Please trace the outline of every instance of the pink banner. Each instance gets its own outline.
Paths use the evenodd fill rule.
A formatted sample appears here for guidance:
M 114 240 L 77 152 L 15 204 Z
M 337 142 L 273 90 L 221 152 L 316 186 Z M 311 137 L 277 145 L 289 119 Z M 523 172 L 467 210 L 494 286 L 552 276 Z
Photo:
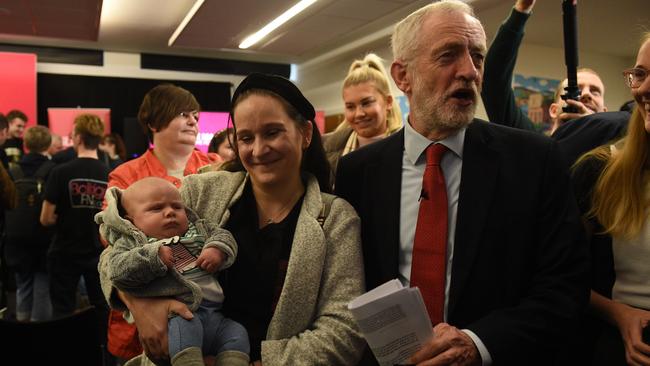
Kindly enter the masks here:
M 105 134 L 109 134 L 111 132 L 110 109 L 106 108 L 48 108 L 48 114 L 49 128 L 53 134 L 61 135 L 64 148 L 72 145 L 70 137 L 74 120 L 79 114 L 93 114 L 98 116 L 105 123 Z
M 209 144 L 214 134 L 227 128 L 229 113 L 225 112 L 218 112 L 200 111 L 199 118 L 199 133 L 196 142 L 196 148 L 207 153 Z
M 0 112 L 6 114 L 11 110 L 16 109 L 21 111 L 27 115 L 28 119 L 27 126 L 37 125 L 36 62 L 36 55 L 32 54 L 12 53 L 0 52 L 0 79 L 1 83 L 0 92 Z

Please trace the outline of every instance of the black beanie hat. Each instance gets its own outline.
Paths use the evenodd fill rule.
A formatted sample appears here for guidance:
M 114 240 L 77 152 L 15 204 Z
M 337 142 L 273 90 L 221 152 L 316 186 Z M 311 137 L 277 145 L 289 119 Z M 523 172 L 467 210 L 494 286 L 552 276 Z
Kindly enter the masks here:
M 307 100 L 296 86 L 289 80 L 283 77 L 275 75 L 256 73 L 252 73 L 241 82 L 233 94 L 231 106 L 231 111 L 234 110 L 234 104 L 242 93 L 248 90 L 255 89 L 268 90 L 280 96 L 291 105 L 307 120 L 314 121 L 315 115 L 315 110 L 311 103 Z

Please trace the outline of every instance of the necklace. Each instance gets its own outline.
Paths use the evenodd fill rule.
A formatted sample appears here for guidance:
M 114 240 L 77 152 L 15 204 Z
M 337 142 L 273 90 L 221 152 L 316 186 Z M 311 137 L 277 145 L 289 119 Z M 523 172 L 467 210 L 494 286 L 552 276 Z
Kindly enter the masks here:
M 280 210 L 273 215 L 268 215 L 262 210 L 260 205 L 260 211 L 267 217 L 266 222 L 265 220 L 266 225 L 279 222 L 278 219 L 282 217 L 282 216 L 288 209 L 294 205 L 297 200 L 297 196 L 295 195 L 289 199 L 287 203 L 284 204 Z

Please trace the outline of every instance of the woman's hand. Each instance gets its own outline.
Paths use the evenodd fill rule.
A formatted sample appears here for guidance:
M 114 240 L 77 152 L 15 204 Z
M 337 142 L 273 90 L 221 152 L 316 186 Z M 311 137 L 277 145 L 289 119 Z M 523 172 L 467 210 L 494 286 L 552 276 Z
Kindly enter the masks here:
M 168 316 L 173 313 L 177 314 L 185 319 L 189 320 L 193 318 L 193 315 L 186 305 L 176 300 L 163 298 L 135 298 L 122 293 L 122 297 L 134 317 L 136 326 L 138 330 L 140 341 L 148 358 L 155 362 L 159 360 L 169 360 L 168 343 Z
M 626 360 L 629 365 L 637 365 L 650 366 L 650 346 L 642 342 L 642 330 L 650 321 L 650 312 L 645 310 L 638 309 L 618 302 L 613 311 L 613 318 L 621 334 L 625 346 Z

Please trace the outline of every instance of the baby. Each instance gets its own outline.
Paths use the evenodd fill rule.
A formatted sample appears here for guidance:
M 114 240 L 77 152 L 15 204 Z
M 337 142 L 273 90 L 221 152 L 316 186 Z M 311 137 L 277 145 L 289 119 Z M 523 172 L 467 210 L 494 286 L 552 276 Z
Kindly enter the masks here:
M 237 250 L 235 240 L 229 232 L 200 219 L 183 205 L 179 191 L 169 182 L 161 178 L 149 177 L 136 182 L 123 191 L 114 186 L 106 192 L 107 208 L 94 218 L 100 226 L 100 233 L 112 247 L 108 258 L 110 278 L 116 288 L 135 297 L 151 297 L 170 296 L 187 304 L 195 316 L 189 321 L 175 315 L 169 319 L 169 352 L 172 365 L 203 365 L 203 355 L 216 355 L 216 365 L 248 365 L 249 346 L 247 333 L 243 326 L 223 316 L 220 311 L 224 296 L 216 275 L 217 271 L 228 267 L 233 263 Z M 124 305 L 115 299 L 109 299 L 112 307 L 125 311 L 125 319 L 133 320 Z M 203 348 L 203 345 L 212 345 L 210 349 Z

